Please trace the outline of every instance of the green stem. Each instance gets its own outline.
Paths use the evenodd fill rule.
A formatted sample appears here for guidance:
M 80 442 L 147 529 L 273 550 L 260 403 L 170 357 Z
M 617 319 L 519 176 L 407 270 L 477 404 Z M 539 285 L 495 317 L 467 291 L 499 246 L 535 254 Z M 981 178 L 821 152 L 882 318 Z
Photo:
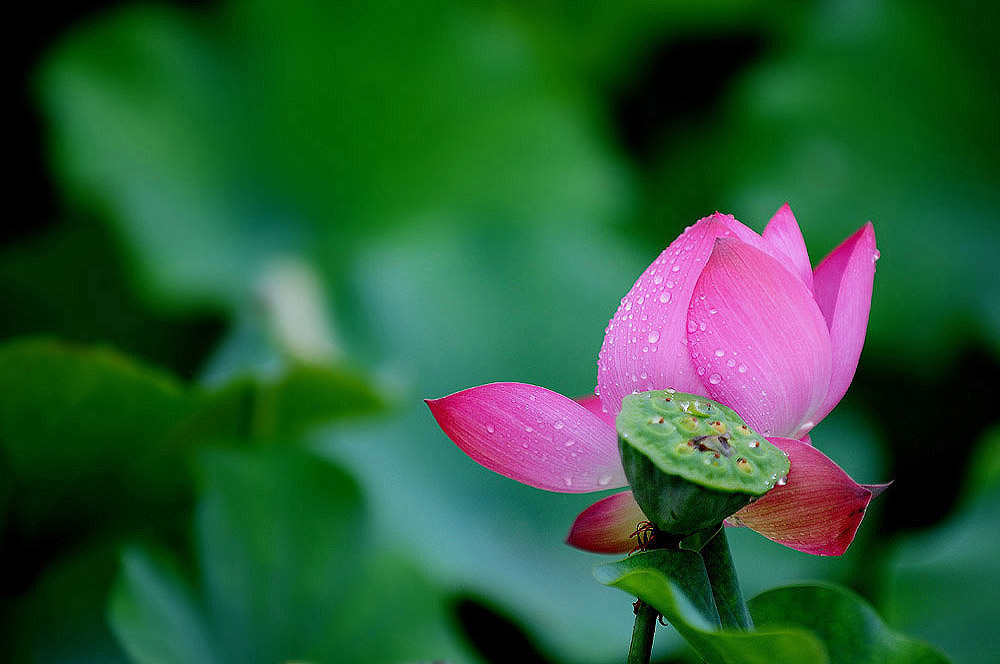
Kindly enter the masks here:
M 636 602 L 635 619 L 630 647 L 626 664 L 648 664 L 650 659 L 654 633 L 659 614 L 653 607 L 640 600 Z
M 739 582 L 725 533 L 725 528 L 721 527 L 716 535 L 705 544 L 701 551 L 712 588 L 713 595 L 718 609 L 722 627 L 750 630 L 754 627 Z

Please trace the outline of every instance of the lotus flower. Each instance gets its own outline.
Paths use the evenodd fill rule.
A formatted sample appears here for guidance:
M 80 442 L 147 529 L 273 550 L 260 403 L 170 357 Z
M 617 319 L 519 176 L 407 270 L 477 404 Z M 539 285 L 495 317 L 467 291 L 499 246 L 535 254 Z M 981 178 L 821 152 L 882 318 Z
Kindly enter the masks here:
M 808 432 L 842 399 L 855 374 L 867 327 L 877 252 L 872 224 L 861 227 L 812 270 L 801 232 L 789 206 L 785 203 L 759 235 L 730 215 L 712 214 L 686 229 L 643 273 L 623 299 L 608 326 L 598 360 L 597 395 L 576 401 L 541 387 L 519 383 L 492 383 L 426 402 L 443 431 L 475 461 L 496 472 L 533 487 L 565 493 L 594 492 L 628 486 L 619 455 L 614 421 L 626 393 L 669 388 L 706 396 L 734 409 L 752 428 L 788 454 L 791 466 L 787 481 L 729 518 L 729 524 L 746 526 L 783 545 L 817 555 L 840 555 L 850 546 L 870 501 L 884 486 L 859 485 L 809 441 Z M 629 490 L 603 498 L 578 515 L 566 541 L 577 548 L 602 553 L 624 553 L 635 546 L 631 536 L 645 517 Z

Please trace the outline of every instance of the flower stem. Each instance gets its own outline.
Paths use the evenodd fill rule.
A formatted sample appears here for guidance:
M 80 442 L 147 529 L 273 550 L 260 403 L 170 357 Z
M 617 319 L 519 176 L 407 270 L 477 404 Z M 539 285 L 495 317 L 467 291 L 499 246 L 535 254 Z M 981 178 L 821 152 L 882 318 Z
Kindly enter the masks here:
M 723 628 L 733 628 L 752 631 L 753 625 L 739 582 L 725 533 L 725 528 L 721 527 L 716 535 L 707 542 L 701 550 Z
M 653 607 L 641 600 L 637 600 L 635 611 L 635 619 L 630 647 L 626 664 L 648 664 L 650 659 L 654 633 L 659 614 Z

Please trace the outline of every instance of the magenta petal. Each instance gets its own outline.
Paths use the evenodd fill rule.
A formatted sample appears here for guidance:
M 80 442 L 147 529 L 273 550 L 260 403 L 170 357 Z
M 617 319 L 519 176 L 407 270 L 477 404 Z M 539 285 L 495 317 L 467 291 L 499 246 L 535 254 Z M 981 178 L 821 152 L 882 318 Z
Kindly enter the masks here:
M 791 271 L 802 280 L 809 290 L 813 289 L 813 276 L 811 264 L 801 231 L 788 203 L 785 203 L 773 216 L 764 230 L 763 238 L 789 259 Z
M 768 439 L 788 454 L 792 466 L 785 485 L 777 486 L 757 501 L 737 512 L 731 520 L 754 530 L 772 540 L 794 549 L 816 555 L 839 555 L 845 552 L 853 540 L 870 501 L 876 493 L 872 488 L 857 484 L 836 464 L 818 450 L 800 441 L 777 437 Z M 879 485 L 876 489 L 880 492 L 888 485 Z
M 571 399 L 541 387 L 519 383 L 494 383 L 461 391 L 439 399 L 426 401 L 433 415 L 448 437 L 478 463 L 502 475 L 537 488 L 566 493 L 581 493 L 621 487 L 627 484 L 618 453 L 616 432 L 605 422 Z
M 872 223 L 868 223 L 846 240 L 825 258 L 816 269 L 814 276 L 816 301 L 826 320 L 830 333 L 833 356 L 831 380 L 827 395 L 812 419 L 817 422 L 834 408 L 844 395 L 853 379 L 864 342 L 870 309 L 876 260 L 878 256 Z
M 616 414 L 620 411 L 622 397 L 635 391 L 668 388 L 697 393 L 704 392 L 685 346 L 688 304 L 698 276 L 708 260 L 717 237 L 731 235 L 729 227 L 720 221 L 724 216 L 717 213 L 701 220 L 687 229 L 646 269 L 623 299 L 607 328 L 598 360 L 598 389 L 602 402 L 609 413 Z
M 609 425 L 612 429 L 616 429 L 616 415 L 608 412 L 604 409 L 601 399 L 595 394 L 574 398 L 574 400 Z
M 688 349 L 709 396 L 733 408 L 755 429 L 764 435 L 793 435 L 811 426 L 807 419 L 820 405 L 827 392 L 831 369 L 830 339 L 824 318 L 805 285 L 772 257 L 738 240 L 720 238 L 697 283 L 688 314 Z
M 573 546 L 590 552 L 614 554 L 627 553 L 636 546 L 637 541 L 633 536 L 639 523 L 648 520 L 634 499 L 631 490 L 610 496 L 595 503 L 578 515 L 567 538 L 567 543 Z

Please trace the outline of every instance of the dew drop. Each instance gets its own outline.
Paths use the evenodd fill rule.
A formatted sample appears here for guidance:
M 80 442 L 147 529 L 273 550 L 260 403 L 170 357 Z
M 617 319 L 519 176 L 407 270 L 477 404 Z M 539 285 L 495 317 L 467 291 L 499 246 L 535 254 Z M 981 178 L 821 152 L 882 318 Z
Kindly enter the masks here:
M 782 486 L 786 485 L 788 480 L 787 477 L 788 476 L 784 476 L 779 479 L 776 481 L 777 486 Z
M 563 477 L 565 484 L 568 488 L 572 486 L 572 477 L 568 475 L 567 475 Z
M 531 426 L 527 426 L 526 425 L 525 430 L 527 433 L 531 433 L 533 432 L 533 428 Z
M 734 367 L 736 363 L 735 359 L 731 358 L 726 363 L 729 368 Z
M 564 423 L 561 421 L 558 421 L 554 422 L 553 426 L 556 430 L 560 430 L 564 428 Z
M 658 285 L 662 283 L 663 279 L 662 275 L 657 274 L 654 278 L 653 281 L 654 284 Z
M 738 368 L 739 373 L 746 373 L 747 369 L 747 368 L 745 365 L 741 364 Z
M 695 332 L 698 328 L 698 327 L 697 323 L 693 320 L 689 320 L 687 324 L 687 330 L 690 334 L 691 333 Z
M 706 371 L 704 367 L 698 367 L 697 369 L 697 373 L 699 376 L 703 376 L 704 375 Z
M 725 351 L 721 349 L 717 349 L 715 352 L 716 357 L 720 357 L 720 358 L 725 356 Z
M 671 269 L 672 272 L 677 272 L 680 270 L 680 266 L 676 265 L 674 265 Z
M 491 424 L 487 424 L 486 428 L 487 432 L 491 434 L 495 432 L 495 426 Z
M 657 342 L 660 337 L 660 332 L 656 330 L 651 330 L 647 337 L 648 343 L 652 344 Z
M 576 444 L 574 440 L 567 440 L 564 444 L 565 447 L 571 447 Z
M 599 486 L 606 486 L 610 483 L 611 479 L 611 475 L 605 474 L 599 477 L 597 481 Z
M 706 331 L 707 327 L 706 323 L 705 322 L 701 322 L 699 325 L 699 330 L 702 331 Z
M 674 288 L 675 284 L 672 280 L 668 280 L 666 283 L 666 287 L 671 289 Z
M 671 298 L 671 293 L 666 290 L 660 292 L 659 301 L 662 303 L 668 303 Z
M 717 385 L 721 382 L 721 378 L 719 374 L 717 373 L 712 373 L 709 378 L 709 382 L 713 385 Z
M 625 303 L 625 310 L 626 312 L 631 311 L 632 307 L 632 303 L 631 300 L 630 300 Z
M 879 249 L 875 249 L 873 253 L 873 262 L 879 260 L 881 256 Z

